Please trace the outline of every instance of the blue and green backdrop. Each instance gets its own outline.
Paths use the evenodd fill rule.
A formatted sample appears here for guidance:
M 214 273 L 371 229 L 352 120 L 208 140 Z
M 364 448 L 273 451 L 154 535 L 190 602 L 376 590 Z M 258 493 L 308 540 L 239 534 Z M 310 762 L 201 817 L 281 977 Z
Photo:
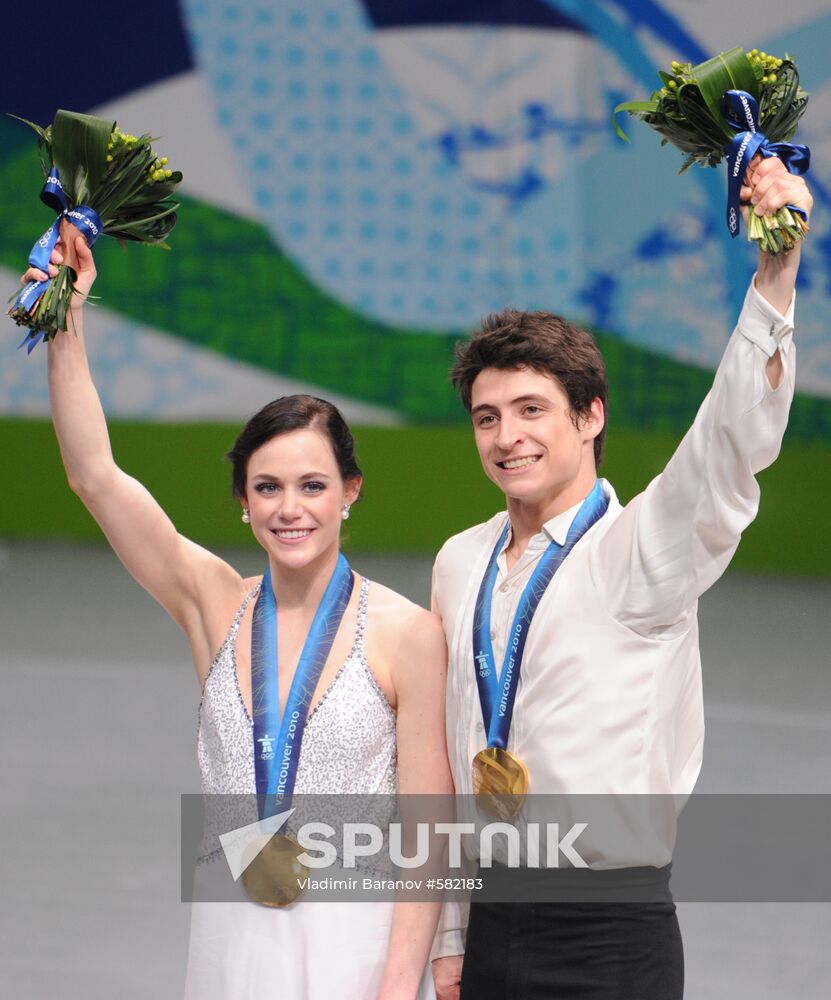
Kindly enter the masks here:
M 783 455 L 763 477 L 763 509 L 740 549 L 735 565 L 764 571 L 827 574 L 831 568 L 831 535 L 818 498 L 831 489 L 831 348 L 827 329 L 831 290 L 831 240 L 825 220 L 831 196 L 831 79 L 825 52 L 831 17 L 823 1 L 739 3 L 634 0 L 471 2 L 460 0 L 286 0 L 244 3 L 219 0 L 150 1 L 75 11 L 73 28 L 97 58 L 42 65 L 35 89 L 26 45 L 8 46 L 2 70 L 5 110 L 45 123 L 59 106 L 113 116 L 125 130 L 161 136 L 158 146 L 185 175 L 183 205 L 171 252 L 98 243 L 99 303 L 89 319 L 93 362 L 120 463 L 152 488 L 183 531 L 208 544 L 244 541 L 222 459 L 242 421 L 270 398 L 290 391 L 310 390 L 339 401 L 356 429 L 367 494 L 349 529 L 354 548 L 433 551 L 447 535 L 495 511 L 500 498 L 480 474 L 463 412 L 446 381 L 454 342 L 483 315 L 505 305 L 558 311 L 596 331 L 609 365 L 613 396 L 606 473 L 626 499 L 660 470 L 706 392 L 753 270 L 752 248 L 729 239 L 724 223 L 725 179 L 721 171 L 693 170 L 677 178 L 680 156 L 637 125 L 627 147 L 611 132 L 611 107 L 654 89 L 656 67 L 677 59 L 696 61 L 737 44 L 795 55 L 812 98 L 801 136 L 814 152 L 815 228 L 800 277 L 798 319 L 799 387 Z M 6 461 L 0 531 L 6 537 L 97 538 L 97 529 L 65 486 L 48 420 L 44 351 L 16 354 L 17 330 L 8 321 L 0 375 L 0 436 Z M 34 144 L 26 128 L 5 118 L 0 123 L 0 192 L 5 228 L 1 263 L 10 293 L 32 240 L 46 225 Z

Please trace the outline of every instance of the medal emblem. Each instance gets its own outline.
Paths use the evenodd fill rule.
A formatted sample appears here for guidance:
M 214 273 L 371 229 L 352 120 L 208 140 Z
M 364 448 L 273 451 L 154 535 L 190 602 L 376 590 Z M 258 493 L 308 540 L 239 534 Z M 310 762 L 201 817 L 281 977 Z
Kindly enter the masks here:
M 299 861 L 298 857 L 304 850 L 292 836 L 275 834 L 242 873 L 242 880 L 247 894 L 255 902 L 272 907 L 282 907 L 291 904 L 303 893 L 302 880 L 309 876 L 309 869 Z
M 521 810 L 529 787 L 528 771 L 524 763 L 512 753 L 499 747 L 488 747 L 475 755 L 472 765 L 472 785 L 478 808 L 488 815 L 501 820 L 513 820 Z

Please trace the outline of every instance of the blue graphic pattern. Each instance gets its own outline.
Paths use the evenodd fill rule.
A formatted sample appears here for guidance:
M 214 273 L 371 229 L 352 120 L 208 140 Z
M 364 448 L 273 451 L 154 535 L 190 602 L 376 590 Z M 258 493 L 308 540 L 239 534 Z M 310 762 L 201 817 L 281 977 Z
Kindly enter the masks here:
M 650 92 L 658 84 L 655 69 L 673 57 L 698 61 L 713 49 L 686 26 L 680 5 L 639 0 L 539 0 L 535 7 L 545 8 L 570 27 L 532 25 L 519 15 L 492 26 L 464 20 L 463 6 L 450 4 L 442 27 L 415 16 L 413 3 L 396 14 L 388 4 L 317 0 L 276 5 L 184 1 L 197 63 L 211 84 L 218 118 L 245 167 L 253 198 L 276 240 L 314 282 L 356 310 L 392 325 L 438 330 L 461 329 L 504 304 L 558 311 L 605 327 L 626 339 L 710 366 L 716 361 L 754 265 L 752 250 L 731 243 L 718 224 L 724 205 L 723 171 L 694 170 L 677 180 L 680 158 L 660 149 L 653 135 L 638 131 L 630 148 L 617 142 L 608 123 L 610 110 L 620 99 Z M 817 41 L 827 16 L 784 37 L 752 39 L 769 50 L 796 52 L 810 88 L 829 75 Z M 799 343 L 817 354 L 813 374 L 831 387 L 831 359 L 822 350 L 819 312 L 803 317 Z M 817 239 L 812 251 L 824 251 L 806 291 L 827 288 L 828 245 Z M 828 196 L 822 177 L 811 177 L 820 201 Z M 671 333 L 665 317 L 665 302 L 673 302 Z

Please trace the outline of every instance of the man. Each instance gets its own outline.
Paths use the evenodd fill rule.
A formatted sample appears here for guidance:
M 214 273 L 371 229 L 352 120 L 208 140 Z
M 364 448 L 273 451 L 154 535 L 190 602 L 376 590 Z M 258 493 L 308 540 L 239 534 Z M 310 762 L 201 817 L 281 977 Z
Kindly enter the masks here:
M 450 653 L 448 685 L 448 747 L 458 795 L 489 787 L 488 754 L 528 793 L 689 794 L 702 764 L 703 723 L 696 599 L 722 574 L 759 505 L 755 475 L 778 455 L 794 387 L 793 302 L 800 249 L 778 258 L 760 254 L 759 267 L 710 392 L 688 433 L 662 474 L 623 509 L 608 482 L 596 486 L 606 424 L 606 378 L 602 358 L 590 336 L 551 314 L 506 311 L 490 318 L 459 351 L 452 377 L 473 422 L 475 441 L 485 473 L 506 495 L 507 512 L 450 539 L 436 558 L 433 603 L 442 618 Z M 557 997 L 675 1000 L 683 995 L 683 957 L 673 904 L 645 908 L 634 921 L 620 910 L 597 908 L 588 922 L 546 903 L 478 903 L 473 899 L 462 965 L 463 923 L 459 906 L 448 905 L 433 954 L 438 1000 Z M 753 161 L 740 195 L 751 211 L 768 216 L 787 203 L 810 213 L 813 201 L 805 183 L 775 158 Z M 639 844 L 619 859 L 604 844 L 588 842 L 592 868 L 636 867 L 666 877 L 670 839 L 661 844 Z M 530 625 L 525 587 L 534 573 L 542 574 Z M 487 686 L 497 682 L 509 709 L 501 721 Z M 508 647 L 523 628 L 524 653 Z

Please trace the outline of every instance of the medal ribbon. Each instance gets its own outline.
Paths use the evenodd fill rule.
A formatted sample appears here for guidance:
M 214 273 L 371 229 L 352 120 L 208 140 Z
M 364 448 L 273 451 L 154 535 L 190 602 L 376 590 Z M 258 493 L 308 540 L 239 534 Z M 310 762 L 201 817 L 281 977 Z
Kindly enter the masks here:
M 52 252 L 60 238 L 60 223 L 64 217 L 78 228 L 91 248 L 103 231 L 103 224 L 97 212 L 89 206 L 79 205 L 71 209 L 61 183 L 58 168 L 53 166 L 40 193 L 40 200 L 58 215 L 48 230 L 34 243 L 28 259 L 30 265 L 47 272 Z M 27 283 L 14 302 L 12 310 L 22 306 L 29 312 L 53 280 L 48 278 L 41 281 L 33 280 Z M 28 343 L 27 354 L 31 352 L 44 335 L 41 331 L 28 332 L 20 346 Z
M 775 156 L 781 159 L 790 173 L 800 175 L 808 171 L 810 160 L 810 151 L 807 146 L 782 142 L 772 144 L 758 129 L 759 113 L 757 103 L 753 96 L 744 91 L 731 90 L 724 93 L 723 104 L 724 121 L 738 132 L 725 148 L 728 168 L 728 190 L 727 225 L 732 237 L 737 236 L 740 230 L 740 191 L 747 168 L 754 155 L 758 153 L 767 158 Z M 806 219 L 805 211 L 788 204 L 789 209 Z
M 552 541 L 541 557 L 520 598 L 505 652 L 501 673 L 497 680 L 494 656 L 490 633 L 492 597 L 498 570 L 497 559 L 504 545 L 510 525 L 506 524 L 494 548 L 480 587 L 474 611 L 473 638 L 473 652 L 477 685 L 483 718 L 488 734 L 488 746 L 506 749 L 525 645 L 533 617 L 546 589 L 557 570 L 581 536 L 605 514 L 609 503 L 598 480 L 584 501 L 572 523 L 563 546 Z
M 281 719 L 278 681 L 276 604 L 269 566 L 265 572 L 253 613 L 251 655 L 254 756 L 257 795 L 261 805 L 261 818 L 272 816 L 289 802 L 294 789 L 301 746 L 311 701 L 352 592 L 354 579 L 344 554 L 339 554 L 336 566 L 313 620 L 300 657 Z

